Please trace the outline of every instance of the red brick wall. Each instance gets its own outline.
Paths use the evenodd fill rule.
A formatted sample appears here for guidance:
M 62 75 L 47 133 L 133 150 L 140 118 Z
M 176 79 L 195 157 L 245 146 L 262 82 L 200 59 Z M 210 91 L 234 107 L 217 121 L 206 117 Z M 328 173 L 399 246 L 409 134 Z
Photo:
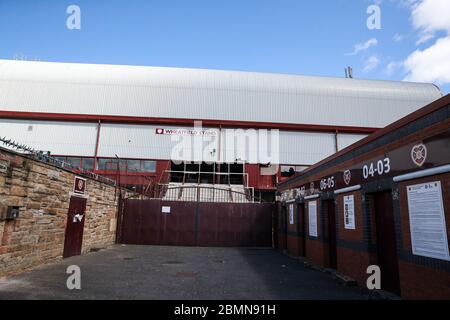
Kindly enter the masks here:
M 306 242 L 306 257 L 313 263 L 317 265 L 322 267 L 327 265 L 327 261 L 325 261 L 325 255 L 324 257 L 325 248 L 324 243 L 316 240 L 311 240 L 307 239 Z
M 448 269 L 449 263 L 442 261 L 433 261 L 434 259 L 425 258 L 419 263 L 405 262 L 412 260 L 407 257 L 402 259 L 402 253 L 412 254 L 409 226 L 409 214 L 408 210 L 406 186 L 440 180 L 442 185 L 445 215 L 447 230 L 447 235 L 450 241 L 450 173 L 438 176 L 404 182 L 399 185 L 402 241 L 403 245 L 399 253 L 399 268 L 402 297 L 409 299 L 440 298 L 450 299 L 450 273 Z M 377 254 L 364 251 L 368 241 L 371 248 L 376 248 L 376 228 L 375 217 L 370 217 L 370 226 L 364 226 L 364 219 L 360 191 L 353 193 L 355 197 L 355 214 L 356 230 L 345 230 L 343 219 L 343 195 L 337 196 L 336 218 L 338 225 L 337 241 L 342 240 L 355 245 L 356 249 L 351 249 L 338 245 L 338 270 L 354 278 L 364 286 L 367 278 L 366 271 L 368 265 L 377 265 Z M 384 145 L 371 151 L 352 158 L 336 166 L 331 166 L 304 179 L 298 180 L 289 186 L 283 186 L 283 190 L 298 187 L 334 174 L 340 170 L 345 170 L 354 165 L 385 154 L 390 151 L 442 133 L 448 130 L 450 118 L 405 137 Z M 307 257 L 313 262 L 322 266 L 327 265 L 327 246 L 322 241 L 306 240 Z M 322 234 L 320 202 L 318 200 L 318 235 L 323 238 Z M 374 211 L 373 202 L 368 195 L 369 214 Z M 370 228 L 371 239 L 365 239 L 364 228 Z M 308 215 L 306 211 L 306 233 L 308 236 Z M 438 268 L 435 262 L 439 262 L 443 266 Z M 399 205 L 395 200 L 393 205 Z
M 446 271 L 423 266 L 421 265 L 400 261 L 400 277 L 402 296 L 409 299 L 450 299 L 450 271 Z M 441 181 L 441 185 L 443 194 L 444 208 L 448 241 L 450 238 L 450 173 L 447 174 L 406 181 L 399 184 L 400 200 L 401 222 L 402 237 L 403 249 L 412 255 L 412 249 L 407 196 L 407 186 L 436 181 Z
M 322 234 L 321 211 L 321 201 L 317 200 L 310 200 L 305 203 L 306 219 L 306 231 L 307 235 L 306 246 L 306 257 L 310 260 L 315 264 L 322 266 L 327 266 L 328 264 L 327 254 L 328 250 L 328 246 L 323 243 L 321 238 L 325 235 Z M 316 201 L 317 205 L 317 232 L 318 238 L 308 239 L 309 235 L 309 207 L 307 203 L 311 201 Z
M 402 296 L 405 299 L 443 299 L 450 300 L 450 276 L 449 272 L 432 268 L 425 267 L 405 262 L 400 260 L 399 262 L 400 276 L 400 280 Z
M 300 256 L 299 245 L 299 237 L 290 235 L 288 235 L 287 238 L 287 250 L 290 255 L 296 256 Z
M 344 274 L 349 276 L 354 279 L 362 286 L 366 286 L 366 281 L 369 275 L 366 273 L 367 267 L 373 264 L 373 260 L 377 258 L 367 252 L 362 252 L 342 247 L 338 247 L 337 255 L 338 259 L 338 271 Z
M 286 234 L 279 233 L 278 238 L 278 249 L 281 250 L 285 250 L 287 247 L 287 241 Z
M 338 225 L 338 239 L 360 244 L 364 242 L 364 223 L 362 207 L 360 190 L 356 192 L 341 194 L 336 197 L 336 221 Z M 358 281 L 361 285 L 365 285 L 367 277 L 366 271 L 368 266 L 373 264 L 373 259 L 369 253 L 338 246 L 338 250 L 337 254 L 338 258 L 338 271 L 351 277 Z M 345 229 L 344 216 L 344 196 L 348 196 L 353 194 L 354 198 L 355 222 L 356 230 Z

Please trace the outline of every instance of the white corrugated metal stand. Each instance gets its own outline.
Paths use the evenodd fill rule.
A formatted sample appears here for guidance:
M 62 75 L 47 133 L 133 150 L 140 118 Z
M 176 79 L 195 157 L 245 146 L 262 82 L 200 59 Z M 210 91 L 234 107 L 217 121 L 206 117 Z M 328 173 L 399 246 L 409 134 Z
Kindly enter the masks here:
M 98 153 L 98 157 L 114 157 L 117 155 L 122 158 L 130 158 L 164 160 L 207 161 L 217 161 L 218 139 L 212 139 L 209 143 L 205 139 L 205 152 L 201 153 L 199 157 L 193 151 L 195 141 L 192 136 L 155 134 L 157 129 L 193 129 L 191 128 L 161 126 L 135 125 L 103 124 L 100 133 L 100 141 Z M 214 132 L 218 135 L 219 130 L 215 129 L 203 128 L 206 130 Z M 179 147 L 183 147 L 182 153 L 176 151 L 182 149 Z M 216 152 L 211 153 L 215 148 Z
M 0 110 L 32 112 L 43 112 L 175 118 L 252 121 L 263 122 L 353 126 L 362 127 L 383 127 L 441 97 L 440 91 L 432 84 L 298 76 L 289 75 L 191 69 L 77 64 L 0 60 Z
M 362 139 L 366 137 L 366 135 L 346 134 L 338 134 L 338 149 L 341 150 L 349 146 Z
M 97 128 L 96 124 L 58 122 L 5 120 L 0 121 L 0 136 L 15 140 L 20 144 L 24 144 L 37 150 L 48 151 L 55 155 L 68 155 L 93 157 L 95 154 L 95 148 L 97 132 Z

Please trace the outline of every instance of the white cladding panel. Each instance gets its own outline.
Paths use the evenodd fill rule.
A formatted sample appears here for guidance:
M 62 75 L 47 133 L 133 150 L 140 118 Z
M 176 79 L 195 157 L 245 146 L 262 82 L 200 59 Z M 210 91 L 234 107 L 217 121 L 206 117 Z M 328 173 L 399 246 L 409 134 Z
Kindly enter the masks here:
M 366 137 L 368 135 L 364 135 L 346 134 L 338 134 L 338 141 L 339 151 L 344 149 L 349 146 Z
M 219 129 L 209 128 L 204 128 L 203 131 L 212 132 L 214 135 L 201 137 L 197 135 L 170 134 L 170 130 L 192 130 L 192 128 L 162 126 L 138 125 L 101 124 L 98 157 L 113 157 L 164 160 L 170 159 L 186 161 L 218 161 L 220 156 L 221 161 L 227 162 L 246 161 L 250 163 L 261 163 L 311 165 L 335 153 L 335 134 L 304 132 L 293 132 L 273 130 L 237 130 L 227 129 L 223 130 L 219 142 Z M 42 151 L 49 151 L 53 154 L 94 157 L 97 133 L 97 124 L 39 121 L 1 120 L 0 127 L 0 136 L 8 138 Z M 338 134 L 339 150 L 365 137 L 360 135 Z M 194 153 L 195 144 L 201 145 L 200 152 Z M 157 129 L 164 129 L 166 134 L 157 134 Z
M 95 149 L 97 133 L 97 124 L 57 122 L 6 120 L 4 119 L 0 121 L 0 136 L 14 140 L 20 144 L 24 144 L 37 150 L 45 151 L 49 151 L 53 154 L 60 155 L 86 156 L 91 157 L 95 155 Z
M 319 77 L 210 70 L 77 64 L 15 61 L 0 60 L 0 105 L 3 111 L 43 112 L 175 118 L 229 120 L 371 127 L 383 127 L 441 97 L 439 89 L 431 84 Z
M 164 126 L 136 125 L 103 124 L 100 133 L 100 144 L 98 152 L 98 157 L 111 157 L 130 158 L 162 160 L 173 159 L 171 160 L 194 161 L 217 161 L 218 140 L 219 130 L 204 128 L 206 131 L 215 133 L 216 137 L 202 139 L 202 137 L 188 134 L 157 134 L 157 129 L 170 130 L 185 130 L 189 131 L 193 128 L 172 127 Z M 194 147 L 198 142 L 203 143 L 203 147 L 197 148 L 195 150 L 203 150 L 203 153 L 194 153 Z
M 280 132 L 280 164 L 312 165 L 329 156 L 335 153 L 336 146 L 335 145 L 335 134 L 302 132 Z
M 156 129 L 173 130 L 189 130 L 193 128 L 161 126 L 152 126 L 109 124 L 103 124 L 100 133 L 99 157 L 113 157 L 117 155 L 122 158 L 157 159 L 171 159 L 187 161 L 217 161 L 228 162 L 245 161 L 251 163 L 265 163 L 298 164 L 311 165 L 334 153 L 335 147 L 335 138 L 333 134 L 298 132 L 284 132 L 260 130 L 223 130 L 219 141 L 219 129 L 204 128 L 204 130 L 217 133 L 216 136 L 196 140 L 195 136 L 183 135 L 157 134 Z M 200 153 L 193 152 L 195 143 L 201 143 Z M 182 145 L 183 153 L 179 152 Z M 268 139 L 264 139 L 266 134 Z

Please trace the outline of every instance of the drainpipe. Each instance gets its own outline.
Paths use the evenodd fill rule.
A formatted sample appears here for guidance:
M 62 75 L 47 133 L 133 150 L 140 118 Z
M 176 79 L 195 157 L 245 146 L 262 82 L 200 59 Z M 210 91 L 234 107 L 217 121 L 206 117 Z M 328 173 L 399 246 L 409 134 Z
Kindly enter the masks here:
M 95 149 L 94 162 L 94 173 L 97 169 L 98 155 L 99 146 L 100 134 L 101 126 L 101 122 L 99 119 L 97 126 L 97 133 Z
M 339 132 L 337 129 L 335 132 L 335 149 L 336 153 L 339 152 L 338 136 Z

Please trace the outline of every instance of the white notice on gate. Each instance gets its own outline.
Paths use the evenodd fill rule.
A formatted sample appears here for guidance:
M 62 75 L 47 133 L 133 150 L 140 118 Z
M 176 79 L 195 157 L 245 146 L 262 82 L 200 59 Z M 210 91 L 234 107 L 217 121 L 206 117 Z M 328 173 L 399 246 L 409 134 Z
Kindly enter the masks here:
M 434 258 L 443 260 L 450 261 L 446 227 L 441 186 L 440 181 L 408 186 L 407 188 L 410 229 L 413 254 L 416 255 Z
M 355 230 L 356 229 L 355 222 L 354 199 L 354 195 L 349 195 L 351 196 L 344 196 L 344 221 L 345 229 Z
M 162 213 L 170 214 L 171 212 L 171 207 L 167 206 L 163 206 L 162 209 Z
M 289 220 L 291 225 L 295 224 L 294 223 L 294 205 L 292 204 L 290 205 L 289 206 Z
M 308 203 L 308 210 L 309 230 L 309 235 L 313 237 L 317 237 L 318 236 L 317 227 L 317 203 L 316 201 L 312 201 Z

